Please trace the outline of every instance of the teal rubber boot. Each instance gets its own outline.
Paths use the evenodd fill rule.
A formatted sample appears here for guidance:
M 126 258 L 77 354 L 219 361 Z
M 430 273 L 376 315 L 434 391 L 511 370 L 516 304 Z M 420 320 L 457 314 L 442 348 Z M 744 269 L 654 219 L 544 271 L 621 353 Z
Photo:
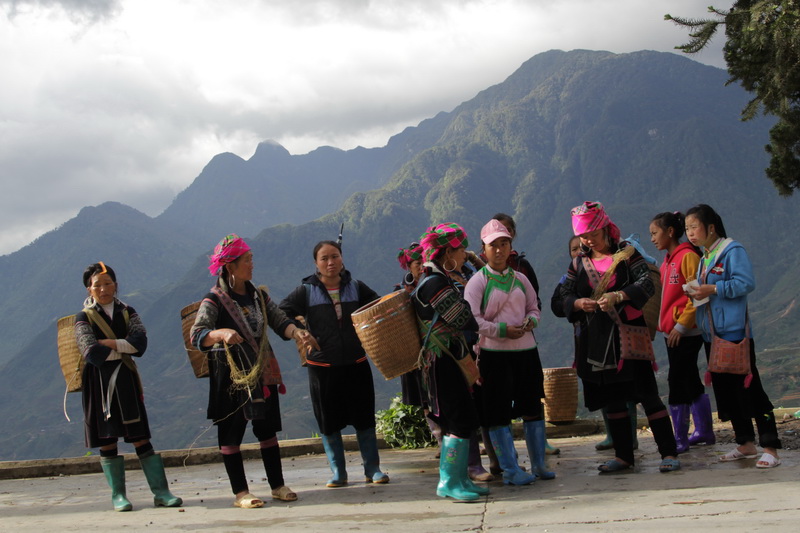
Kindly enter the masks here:
M 327 482 L 326 486 L 330 488 L 341 487 L 347 485 L 347 476 L 344 449 L 341 433 L 337 432 L 329 435 L 322 435 L 321 438 L 329 463 L 333 475 L 331 479 Z
M 181 498 L 173 495 L 169 490 L 164 468 L 163 461 L 160 455 L 155 453 L 146 457 L 140 459 L 140 463 L 150 488 L 154 496 L 154 505 L 157 507 L 180 507 L 183 503 Z
M 556 473 L 547 470 L 545 462 L 546 451 L 545 447 L 546 437 L 545 420 L 536 420 L 534 421 L 526 421 L 523 425 L 527 447 L 531 463 L 533 473 L 537 474 L 540 479 L 549 480 L 556 478 Z
M 595 445 L 595 449 L 599 451 L 606 450 L 613 448 L 613 440 L 610 432 L 607 414 L 606 407 L 601 410 L 604 423 L 605 431 L 606 435 L 605 439 Z
M 557 447 L 553 447 L 546 439 L 545 441 L 545 451 L 546 455 L 557 455 L 561 453 L 561 449 Z
M 115 511 L 123 512 L 132 510 L 132 503 L 126 498 L 125 475 L 125 468 L 123 456 L 116 456 L 112 457 L 101 457 L 100 462 L 107 481 L 112 491 L 112 503 Z
M 389 476 L 382 472 L 379 467 L 380 463 L 376 436 L 374 428 L 359 430 L 356 433 L 358 443 L 363 462 L 365 475 L 367 483 L 385 484 L 389 482 Z
M 504 484 L 522 485 L 527 485 L 535 482 L 536 476 L 523 471 L 518 464 L 513 438 L 509 425 L 495 428 L 489 430 L 492 444 L 503 472 L 503 480 Z
M 458 501 L 466 502 L 478 500 L 482 495 L 472 490 L 466 485 L 469 481 L 467 468 L 469 448 L 469 440 L 446 435 L 444 436 L 439 468 L 440 478 L 437 488 L 436 495 L 442 497 L 450 497 Z

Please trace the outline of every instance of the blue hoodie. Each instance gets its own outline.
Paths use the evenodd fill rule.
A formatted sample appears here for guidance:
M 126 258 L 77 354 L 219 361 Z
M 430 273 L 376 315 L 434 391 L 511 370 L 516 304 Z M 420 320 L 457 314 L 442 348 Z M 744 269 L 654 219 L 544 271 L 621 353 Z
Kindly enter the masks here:
M 702 329 L 704 340 L 711 341 L 710 327 L 708 321 L 708 307 L 710 306 L 715 334 L 723 339 L 734 342 L 742 340 L 746 333 L 745 321 L 747 306 L 747 295 L 755 289 L 755 281 L 751 263 L 743 246 L 738 241 L 732 241 L 710 265 L 704 282 L 702 277 L 703 265 L 702 259 L 698 271 L 698 282 L 716 285 L 717 295 L 711 295 L 708 303 L 697 307 L 696 319 L 698 327 Z M 752 324 L 749 337 L 753 337 Z

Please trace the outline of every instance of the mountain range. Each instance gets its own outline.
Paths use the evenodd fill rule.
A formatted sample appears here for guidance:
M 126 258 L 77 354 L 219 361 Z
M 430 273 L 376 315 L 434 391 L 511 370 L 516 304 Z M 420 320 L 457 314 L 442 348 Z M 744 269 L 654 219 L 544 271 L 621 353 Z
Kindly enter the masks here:
M 651 255 L 661 258 L 649 243 L 647 226 L 656 212 L 685 210 L 697 203 L 709 203 L 720 211 L 729 234 L 744 244 L 754 264 L 758 286 L 750 301 L 762 376 L 774 401 L 796 392 L 798 369 L 798 251 L 787 228 L 799 200 L 780 197 L 763 174 L 770 119 L 741 122 L 737 116 L 749 97 L 742 89 L 726 85 L 727 73 L 676 55 L 646 51 L 625 54 L 580 50 L 566 52 L 554 50 L 534 56 L 503 81 L 448 112 L 443 112 L 393 136 L 385 147 L 344 151 L 324 146 L 306 155 L 292 155 L 276 142 L 262 142 L 248 161 L 233 154 L 218 154 L 160 216 L 152 218 L 116 202 L 85 208 L 73 219 L 15 253 L 0 257 L 0 270 L 7 281 L 0 291 L 3 320 L 0 331 L 0 411 L 6 429 L 0 437 L 0 459 L 71 456 L 83 454 L 79 395 L 69 394 L 66 407 L 74 422 L 67 423 L 60 409 L 65 387 L 57 362 L 55 319 L 77 311 L 86 294 L 79 277 L 87 264 L 103 259 L 117 271 L 122 299 L 138 309 L 148 329 L 150 347 L 140 363 L 155 445 L 161 449 L 215 444 L 215 432 L 205 419 L 207 382 L 193 378 L 181 341 L 179 309 L 203 295 L 214 281 L 207 272 L 207 255 L 220 238 L 233 231 L 245 237 L 255 253 L 255 282 L 266 284 L 277 301 L 313 271 L 312 246 L 321 239 L 334 239 L 344 223 L 344 257 L 347 268 L 379 293 L 389 292 L 402 275 L 395 260 L 397 249 L 416 239 L 431 224 L 456 220 L 471 235 L 470 249 L 479 248 L 479 228 L 498 211 L 513 215 L 519 228 L 515 248 L 526 253 L 538 273 L 545 310 L 537 337 L 545 366 L 571 365 L 571 326 L 549 314 L 547 301 L 568 262 L 567 241 L 571 233 L 569 209 L 585 200 L 600 200 L 624 234 L 638 233 Z M 284 429 L 280 437 L 306 437 L 318 431 L 310 411 L 305 375 L 292 345 L 272 337 L 289 392 L 282 399 Z M 400 387 L 397 381 L 384 382 L 375 371 L 377 405 L 383 409 Z M 663 341 L 656 340 L 659 356 L 664 359 Z

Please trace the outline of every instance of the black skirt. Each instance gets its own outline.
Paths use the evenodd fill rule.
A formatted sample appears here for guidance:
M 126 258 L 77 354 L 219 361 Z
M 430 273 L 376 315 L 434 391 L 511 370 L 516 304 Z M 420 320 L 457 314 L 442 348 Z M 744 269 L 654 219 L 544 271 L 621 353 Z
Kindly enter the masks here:
M 541 400 L 544 396 L 543 371 L 537 347 L 528 350 L 518 351 L 498 351 L 482 349 L 479 359 L 479 366 L 483 382 L 481 394 L 484 417 L 488 427 L 503 426 L 510 424 L 511 420 L 523 416 L 536 417 L 541 416 L 542 410 Z
M 351 365 L 325 367 L 308 364 L 308 371 L 310 392 L 314 414 L 321 434 L 328 435 L 338 432 L 350 424 L 357 430 L 375 428 L 375 399 L 371 368 L 367 360 Z
M 657 384 L 651 362 L 635 360 L 625 360 L 623 364 L 628 374 L 632 379 L 628 381 L 599 383 L 589 380 L 582 379 L 585 405 L 591 412 L 611 405 L 620 406 L 630 402 L 642 405 L 645 413 L 649 414 L 665 409 L 663 402 L 660 398 Z
M 415 369 L 401 376 L 401 383 L 402 401 L 404 404 L 427 408 L 427 401 L 424 397 L 421 380 L 422 380 L 421 369 Z
M 129 443 L 150 439 L 151 435 L 143 398 L 137 375 L 122 363 L 116 362 L 105 362 L 102 369 L 90 364 L 85 365 L 83 375 L 83 384 L 82 400 L 84 415 L 85 442 L 87 448 L 95 448 L 115 443 L 120 438 Z M 116 381 L 116 391 L 111 400 L 110 409 L 111 417 L 106 419 L 103 412 L 103 395 L 107 387 L 100 385 L 108 382 L 108 374 L 112 373 L 118 364 L 120 368 Z

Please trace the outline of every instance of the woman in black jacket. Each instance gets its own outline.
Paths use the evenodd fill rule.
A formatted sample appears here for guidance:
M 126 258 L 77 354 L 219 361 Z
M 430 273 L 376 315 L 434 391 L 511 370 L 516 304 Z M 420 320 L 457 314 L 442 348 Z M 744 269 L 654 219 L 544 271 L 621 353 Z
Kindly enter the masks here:
M 599 202 L 586 202 L 572 210 L 573 233 L 581 238 L 582 254 L 571 263 L 560 291 L 564 315 L 574 324 L 578 323 L 579 333 L 576 339 L 576 370 L 583 383 L 585 405 L 591 412 L 606 407 L 616 457 L 597 467 L 601 473 L 621 471 L 632 467 L 634 463 L 633 445 L 627 402 L 642 403 L 662 460 L 659 468 L 662 473 L 680 469 L 675 440 L 668 412 L 660 398 L 652 364 L 654 360 L 651 341 L 641 309 L 655 291 L 646 262 L 633 246 L 621 241 L 618 227 L 612 222 Z
M 313 255 L 317 268 L 316 273 L 304 279 L 300 285 L 281 302 L 280 307 L 289 317 L 303 317 L 318 346 L 306 356 L 312 405 L 333 476 L 327 483 L 328 488 L 345 486 L 348 480 L 341 431 L 348 425 L 355 427 L 367 483 L 389 483 L 389 477 L 381 471 L 375 431 L 375 397 L 371 369 L 365 352 L 357 336 L 351 317 L 354 311 L 378 298 L 378 294 L 362 282 L 354 279 L 344 267 L 340 245 L 333 241 L 323 241 L 314 246 Z

